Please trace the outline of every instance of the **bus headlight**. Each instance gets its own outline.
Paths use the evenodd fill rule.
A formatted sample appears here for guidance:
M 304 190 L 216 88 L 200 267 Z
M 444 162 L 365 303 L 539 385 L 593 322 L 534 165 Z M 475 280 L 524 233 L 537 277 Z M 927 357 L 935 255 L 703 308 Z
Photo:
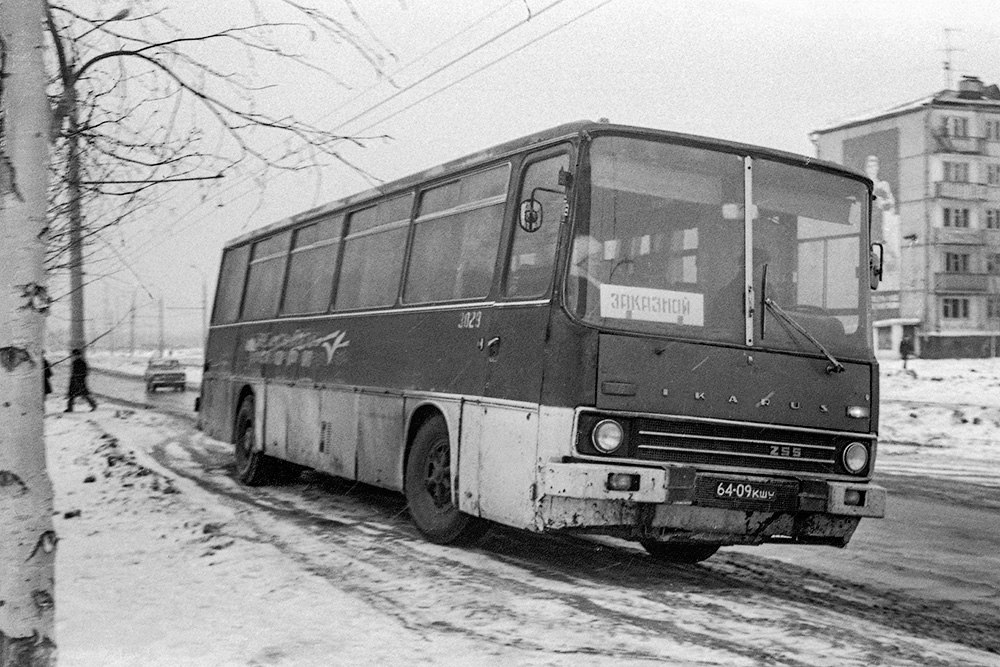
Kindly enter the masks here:
M 868 465 L 869 456 L 868 448 L 863 444 L 859 442 L 851 442 L 844 450 L 842 456 L 842 460 L 845 467 L 850 473 L 859 473 Z
M 592 432 L 592 442 L 595 448 L 599 451 L 606 454 L 611 453 L 618 449 L 622 444 L 624 440 L 624 432 L 622 426 L 616 421 L 609 419 L 605 419 L 596 424 Z

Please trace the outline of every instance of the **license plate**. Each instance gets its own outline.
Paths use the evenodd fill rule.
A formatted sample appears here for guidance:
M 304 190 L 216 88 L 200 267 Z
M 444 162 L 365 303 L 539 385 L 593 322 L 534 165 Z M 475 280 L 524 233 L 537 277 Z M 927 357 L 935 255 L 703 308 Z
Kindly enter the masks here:
M 697 478 L 696 485 L 696 505 L 768 511 L 795 510 L 797 503 L 798 486 L 795 482 L 739 477 L 729 477 L 704 475 Z

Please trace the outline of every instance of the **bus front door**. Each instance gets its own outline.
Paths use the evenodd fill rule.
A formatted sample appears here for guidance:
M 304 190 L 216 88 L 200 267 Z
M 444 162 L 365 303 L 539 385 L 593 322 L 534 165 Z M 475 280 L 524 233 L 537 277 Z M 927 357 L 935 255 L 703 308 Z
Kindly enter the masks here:
M 557 147 L 529 156 L 519 171 L 518 207 L 515 211 L 500 298 L 484 317 L 480 341 L 482 360 L 486 370 L 483 398 L 467 405 L 463 412 L 463 442 L 473 446 L 463 446 L 461 468 L 463 493 L 459 503 L 464 511 L 512 525 L 529 527 L 533 516 L 533 489 L 539 410 L 547 328 L 553 290 L 555 260 L 566 207 L 565 189 L 559 183 L 559 173 L 569 169 L 569 153 L 565 147 Z M 526 217 L 524 210 L 534 211 Z

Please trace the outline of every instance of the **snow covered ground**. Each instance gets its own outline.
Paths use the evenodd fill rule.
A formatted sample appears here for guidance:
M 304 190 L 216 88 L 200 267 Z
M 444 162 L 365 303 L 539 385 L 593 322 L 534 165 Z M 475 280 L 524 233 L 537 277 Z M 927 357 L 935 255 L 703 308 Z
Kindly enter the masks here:
M 880 446 L 877 463 L 877 470 L 896 474 L 917 474 L 969 482 L 1000 488 L 1000 358 L 969 360 L 910 360 L 907 370 L 903 370 L 899 361 L 885 362 L 881 377 L 882 403 L 880 425 Z
M 470 636 L 443 628 L 431 638 L 309 568 L 308 563 L 293 563 L 279 548 L 281 540 L 260 541 L 239 503 L 222 502 L 218 494 L 157 464 L 152 452 L 160 448 L 182 457 L 183 424 L 167 416 L 102 404 L 96 412 L 61 413 L 61 400 L 53 396 L 47 407 L 47 440 L 50 470 L 56 491 L 56 524 L 60 539 L 57 563 L 57 634 L 61 665 L 354 665 L 358 664 L 509 665 L 607 665 L 607 657 L 556 647 L 547 653 L 518 648 L 518 632 L 533 641 L 538 628 L 506 627 L 495 630 L 513 635 L 510 644 L 491 646 L 488 653 Z M 903 372 L 898 361 L 883 365 L 880 470 L 894 473 L 944 476 L 988 487 L 1000 487 L 1000 360 L 910 361 L 911 372 Z M 748 665 L 773 661 L 765 656 L 757 660 L 709 644 L 693 642 L 681 631 L 677 638 L 654 636 L 647 641 L 666 645 L 673 664 Z M 867 664 L 870 657 L 806 637 L 767 640 L 788 643 L 788 658 L 795 664 Z M 898 643 L 937 664 L 989 664 L 993 655 L 907 636 Z M 702 626 L 706 620 L 678 607 L 678 627 Z M 719 632 L 736 636 L 754 626 L 747 606 L 747 626 L 723 625 Z M 94 358 L 91 364 L 141 368 L 145 365 Z M 301 539 L 292 526 L 271 528 L 288 540 Z M 624 654 L 615 665 L 651 664 Z M 885 658 L 882 664 L 921 664 L 898 656 Z M 433 596 L 437 614 L 448 603 Z M 486 559 L 472 551 L 455 558 Z M 553 602 L 553 625 L 558 626 L 559 607 Z M 364 555 L 344 566 L 363 567 Z M 760 620 L 776 612 L 760 610 Z M 685 593 L 677 602 L 700 596 Z M 427 552 L 440 547 L 416 545 Z

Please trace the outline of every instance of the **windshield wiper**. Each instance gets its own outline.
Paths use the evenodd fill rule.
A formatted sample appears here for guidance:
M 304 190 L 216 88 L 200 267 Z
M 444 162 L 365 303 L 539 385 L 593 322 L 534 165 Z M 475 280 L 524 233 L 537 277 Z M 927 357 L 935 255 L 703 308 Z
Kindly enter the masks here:
M 826 369 L 826 373 L 839 373 L 845 371 L 845 367 L 826 349 L 824 345 L 799 324 L 775 302 L 770 297 L 765 297 L 763 300 L 765 306 L 771 309 L 775 315 L 806 337 L 811 343 L 817 347 L 830 362 Z

